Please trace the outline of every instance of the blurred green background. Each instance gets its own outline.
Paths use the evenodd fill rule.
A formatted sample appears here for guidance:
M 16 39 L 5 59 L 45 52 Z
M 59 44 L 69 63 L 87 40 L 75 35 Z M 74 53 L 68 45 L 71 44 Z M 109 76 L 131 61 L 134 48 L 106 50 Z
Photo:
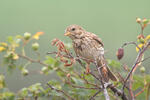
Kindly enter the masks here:
M 34 34 L 39 31 L 43 31 L 45 34 L 40 37 L 40 51 L 44 60 L 44 57 L 48 51 L 55 51 L 50 45 L 51 40 L 56 37 L 66 42 L 71 42 L 71 40 L 63 35 L 66 27 L 71 24 L 77 24 L 83 26 L 87 31 L 92 32 L 98 35 L 103 41 L 105 46 L 105 50 L 107 50 L 106 57 L 112 59 L 117 60 L 115 55 L 116 51 L 124 42 L 131 41 L 136 41 L 136 38 L 140 31 L 140 26 L 135 22 L 136 17 L 146 18 L 150 18 L 150 0 L 109 0 L 111 1 L 105 0 L 0 0 L 0 41 L 5 41 L 7 36 L 14 36 L 18 34 L 22 35 L 26 32 L 30 32 L 30 33 Z M 13 91 L 17 91 L 23 87 L 28 86 L 37 82 L 45 83 L 49 80 L 56 77 L 53 75 L 44 76 L 37 73 L 32 74 L 26 77 L 22 76 L 19 71 L 16 71 L 11 75 L 5 72 L 5 68 L 0 67 L 0 72 L 5 74 L 8 87 Z M 134 60 L 136 55 L 135 48 L 136 47 L 130 46 L 125 49 L 125 56 L 123 60 L 121 60 L 122 63 L 126 63 L 130 66 Z M 37 69 L 41 69 L 40 65 L 35 64 L 28 67 L 28 69 L 34 70 Z M 33 54 L 32 50 L 28 49 L 30 46 L 26 47 L 27 55 Z M 144 33 L 146 34 L 150 34 L 150 27 L 147 27 Z

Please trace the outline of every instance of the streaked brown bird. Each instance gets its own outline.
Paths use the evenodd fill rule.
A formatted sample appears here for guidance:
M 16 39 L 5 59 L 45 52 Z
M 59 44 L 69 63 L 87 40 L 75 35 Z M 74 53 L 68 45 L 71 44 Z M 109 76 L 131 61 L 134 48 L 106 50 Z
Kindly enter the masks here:
M 88 32 L 84 29 L 78 25 L 71 25 L 67 27 L 65 31 L 65 36 L 69 36 L 72 40 L 74 50 L 77 56 L 85 61 L 86 61 L 87 65 L 86 66 L 86 72 L 88 73 L 90 72 L 90 68 L 89 67 L 90 63 L 95 63 L 96 61 L 96 63 L 101 69 L 101 73 L 103 76 L 105 82 L 108 82 L 109 80 L 110 79 L 114 81 L 117 81 L 117 78 L 115 76 L 110 70 L 107 65 L 106 61 L 104 57 L 104 46 L 100 38 L 96 35 L 90 32 Z

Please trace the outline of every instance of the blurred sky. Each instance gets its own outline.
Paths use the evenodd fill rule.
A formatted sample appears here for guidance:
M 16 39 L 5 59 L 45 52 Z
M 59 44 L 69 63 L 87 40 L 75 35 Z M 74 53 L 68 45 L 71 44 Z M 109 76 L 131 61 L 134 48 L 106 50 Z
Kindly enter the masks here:
M 150 0 L 93 0 L 0 0 L 0 40 L 3 41 L 10 35 L 14 36 L 18 34 L 22 35 L 26 32 L 30 32 L 30 33 L 34 34 L 40 30 L 46 33 L 41 37 L 39 42 L 41 47 L 40 51 L 44 56 L 47 51 L 53 51 L 53 47 L 50 47 L 50 42 L 53 38 L 57 37 L 66 42 L 71 42 L 71 40 L 63 35 L 66 27 L 71 24 L 77 24 L 83 26 L 87 31 L 92 32 L 98 35 L 103 41 L 105 46 L 105 50 L 107 50 L 106 57 L 112 59 L 116 59 L 115 55 L 116 51 L 124 42 L 131 41 L 136 41 L 137 36 L 140 31 L 140 27 L 135 21 L 136 17 L 146 18 L 150 18 Z M 43 81 L 44 77 L 47 82 L 45 76 L 31 76 L 23 78 L 16 72 L 18 74 L 14 74 L 7 80 L 9 84 L 10 89 L 16 91 L 25 85 L 26 86 L 30 85 L 27 81 L 34 81 L 32 83 Z M 121 62 L 131 65 L 135 58 L 135 47 L 130 46 L 125 49 L 125 58 Z M 148 26 L 144 33 L 149 35 L 150 29 Z M 31 54 L 30 50 L 27 50 L 29 55 Z M 17 80 L 19 82 L 16 84 Z M 32 80 L 35 79 L 36 81 Z M 28 83 L 22 83 L 26 82 Z

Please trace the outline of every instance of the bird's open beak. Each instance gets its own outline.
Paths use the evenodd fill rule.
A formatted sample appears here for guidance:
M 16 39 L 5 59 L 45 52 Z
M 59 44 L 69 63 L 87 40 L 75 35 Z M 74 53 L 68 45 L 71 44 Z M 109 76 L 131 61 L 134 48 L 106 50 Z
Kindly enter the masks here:
M 67 32 L 63 35 L 68 36 L 72 33 L 68 32 Z

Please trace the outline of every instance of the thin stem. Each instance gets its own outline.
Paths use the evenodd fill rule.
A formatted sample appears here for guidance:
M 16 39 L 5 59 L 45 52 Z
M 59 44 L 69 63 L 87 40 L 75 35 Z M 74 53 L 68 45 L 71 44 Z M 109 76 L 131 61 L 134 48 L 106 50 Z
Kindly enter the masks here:
M 144 59 L 136 63 L 138 64 L 147 60 L 150 58 L 150 56 L 148 57 L 147 57 Z
M 139 34 L 143 34 L 144 28 L 142 24 L 143 23 L 139 23 L 141 27 L 141 33 Z
M 76 100 L 74 99 L 65 92 L 65 91 L 57 89 L 52 86 L 48 83 L 47 84 L 50 89 L 51 89 L 63 94 L 70 100 Z
M 22 48 L 22 55 L 26 56 L 25 55 L 25 53 L 24 46 Z
M 148 42 L 146 46 L 141 50 L 143 51 L 139 51 L 134 64 L 133 65 L 131 70 L 128 74 L 126 78 L 122 89 L 123 89 L 123 92 L 127 81 L 130 77 L 132 73 L 136 68 L 138 66 L 138 62 L 141 62 L 141 59 L 143 54 L 147 49 L 150 44 L 150 42 Z
M 77 88 L 87 89 L 96 90 L 100 88 L 89 88 L 81 86 L 77 86 L 72 84 L 70 84 L 72 87 Z
M 132 77 L 130 77 L 129 82 L 129 92 L 132 100 L 135 100 L 135 98 L 134 94 L 132 90 Z
M 98 88 L 100 87 L 96 84 L 94 84 L 90 82 L 86 79 L 84 75 L 86 73 L 84 73 L 82 77 L 78 72 L 73 71 L 79 78 L 83 79 L 85 83 L 95 87 Z
M 124 92 L 118 89 L 112 85 L 107 86 L 115 93 L 113 94 L 118 94 L 116 95 L 121 96 L 122 100 L 129 100 L 127 96 L 126 96 Z
M 104 96 L 105 96 L 105 100 L 110 100 L 110 98 L 107 91 L 106 86 L 105 86 L 103 81 L 104 77 L 102 77 L 102 75 L 101 71 L 100 71 L 102 67 L 100 67 L 96 64 L 98 63 L 96 61 L 95 64 L 97 68 L 98 73 L 100 80 L 103 90 Z
M 22 67 L 25 68 L 32 63 L 29 61 Z
M 121 46 L 122 48 L 130 44 L 132 44 L 136 46 L 139 50 L 140 52 L 141 49 L 136 43 L 132 41 L 133 42 L 127 42 L 125 43 Z
M 98 91 L 91 97 L 90 98 L 89 100 L 94 100 L 94 98 L 103 90 L 101 89 Z
M 48 65 L 39 60 L 35 60 L 28 57 L 24 55 L 20 54 L 18 54 L 18 56 L 27 60 L 33 63 L 39 63 L 40 64 L 48 67 Z
M 131 70 L 128 74 L 124 82 L 123 88 L 122 88 L 124 92 L 124 89 L 127 81 L 131 75 L 133 71 L 137 66 L 137 63 L 135 62 L 139 62 L 139 57 L 140 59 L 141 52 L 139 52 L 136 59 L 134 64 L 133 65 Z

